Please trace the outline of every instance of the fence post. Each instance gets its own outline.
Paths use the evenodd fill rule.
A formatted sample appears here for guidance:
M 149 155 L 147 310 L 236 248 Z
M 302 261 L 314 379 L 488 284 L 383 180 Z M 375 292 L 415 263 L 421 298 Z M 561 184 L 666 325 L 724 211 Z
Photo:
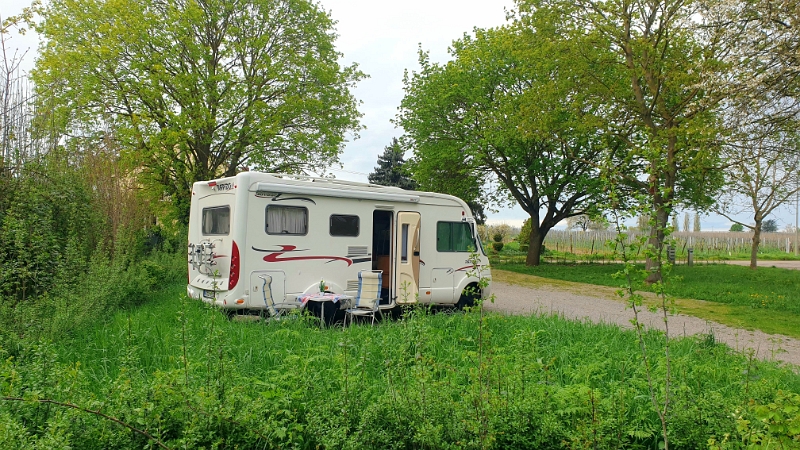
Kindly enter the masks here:
M 689 267 L 693 266 L 693 248 L 689 247 L 687 251 L 687 263 Z

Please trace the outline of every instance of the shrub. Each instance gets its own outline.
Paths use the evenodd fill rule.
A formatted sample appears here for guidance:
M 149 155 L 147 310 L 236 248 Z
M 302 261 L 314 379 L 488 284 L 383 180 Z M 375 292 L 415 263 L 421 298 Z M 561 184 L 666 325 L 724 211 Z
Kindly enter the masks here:
M 496 252 L 500 252 L 503 248 L 504 246 L 503 242 L 496 241 L 491 243 L 493 248 Z
M 517 239 L 520 245 L 520 251 L 527 253 L 529 248 L 529 243 L 531 228 L 530 217 L 523 222 L 521 230 Z
M 730 228 L 730 231 L 733 232 L 742 232 L 744 229 L 743 225 L 738 223 L 734 223 Z

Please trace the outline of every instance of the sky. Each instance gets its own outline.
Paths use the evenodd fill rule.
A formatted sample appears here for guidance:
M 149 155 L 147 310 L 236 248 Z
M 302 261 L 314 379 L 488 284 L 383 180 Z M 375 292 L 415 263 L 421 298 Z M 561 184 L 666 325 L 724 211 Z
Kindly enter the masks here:
M 342 166 L 329 169 L 337 178 L 364 182 L 377 164 L 377 159 L 392 138 L 402 136 L 402 130 L 395 127 L 391 122 L 403 97 L 402 82 L 404 70 L 418 71 L 418 49 L 428 51 L 432 62 L 444 62 L 449 59 L 448 48 L 451 42 L 474 29 L 499 26 L 506 23 L 506 11 L 513 8 L 513 0 L 408 0 L 404 1 L 358 0 L 321 0 L 320 4 L 337 22 L 336 29 L 339 36 L 335 44 L 343 56 L 342 63 L 346 65 L 356 62 L 369 77 L 359 83 L 353 94 L 362 102 L 359 109 L 363 114 L 362 124 L 366 126 L 357 140 L 350 135 L 341 158 Z M 505 223 L 518 227 L 528 214 L 516 207 L 489 214 L 490 223 Z M 37 43 L 35 36 L 29 33 L 25 36 L 14 36 L 8 47 L 29 51 L 25 58 L 26 65 L 32 65 Z M 728 230 L 732 222 L 719 215 L 701 216 L 702 230 Z M 18 13 L 25 4 L 25 0 L 0 0 L 0 18 Z M 795 203 L 780 209 L 776 215 L 780 228 L 795 223 Z M 683 224 L 683 211 L 679 215 L 679 223 Z M 746 216 L 739 219 L 748 222 Z

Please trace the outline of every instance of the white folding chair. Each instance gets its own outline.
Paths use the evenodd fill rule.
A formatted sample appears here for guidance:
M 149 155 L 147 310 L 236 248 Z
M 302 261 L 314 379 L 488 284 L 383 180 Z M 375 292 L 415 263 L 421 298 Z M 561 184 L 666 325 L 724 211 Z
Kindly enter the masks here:
M 296 301 L 292 302 L 276 302 L 273 297 L 271 286 L 272 278 L 270 275 L 265 274 L 258 277 L 263 280 L 262 289 L 262 294 L 266 308 L 271 316 L 278 319 L 289 311 L 298 310 L 302 308 L 302 304 Z
M 382 283 L 382 271 L 378 270 L 364 270 L 358 273 L 359 282 L 357 295 L 355 299 L 355 305 L 351 308 L 347 308 L 345 316 L 345 325 L 349 316 L 351 325 L 355 316 L 366 317 L 371 317 L 371 323 L 374 324 L 376 316 L 380 311 L 379 306 Z

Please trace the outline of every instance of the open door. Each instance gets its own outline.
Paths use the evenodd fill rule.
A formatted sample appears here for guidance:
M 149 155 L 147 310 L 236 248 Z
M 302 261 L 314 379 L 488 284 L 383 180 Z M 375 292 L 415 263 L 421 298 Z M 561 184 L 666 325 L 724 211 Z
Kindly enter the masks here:
M 401 304 L 416 303 L 419 289 L 420 257 L 420 214 L 416 212 L 398 212 L 396 243 L 397 247 L 396 260 L 396 293 L 397 303 Z

